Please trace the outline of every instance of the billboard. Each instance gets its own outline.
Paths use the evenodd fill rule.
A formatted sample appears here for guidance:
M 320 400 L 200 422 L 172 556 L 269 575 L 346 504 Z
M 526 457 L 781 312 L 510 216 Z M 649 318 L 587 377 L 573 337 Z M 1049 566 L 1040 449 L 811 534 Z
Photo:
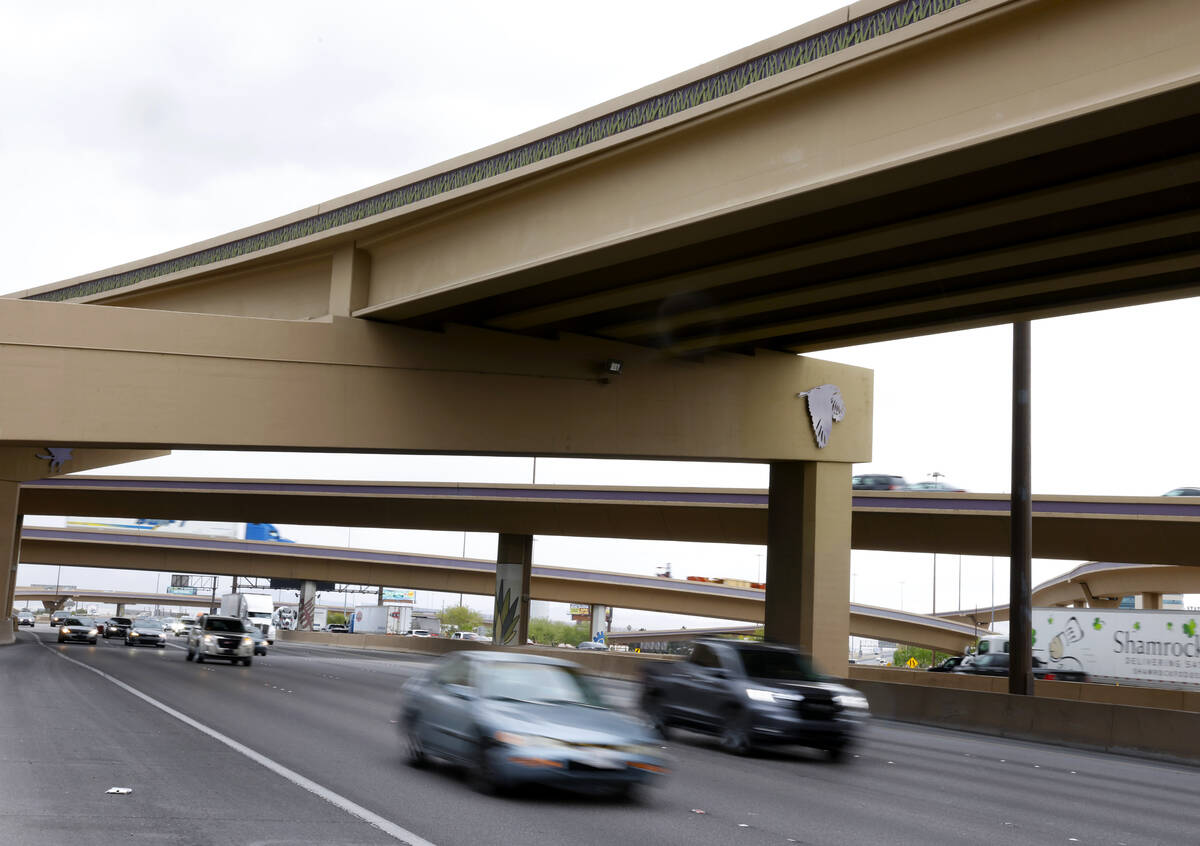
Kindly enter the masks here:
M 393 601 L 415 603 L 416 599 L 415 594 L 415 590 L 390 588 L 382 588 L 382 599 L 385 601 Z
M 580 616 L 581 617 L 590 617 L 591 613 L 591 607 L 589 604 L 571 603 L 569 605 L 569 612 L 572 617 Z

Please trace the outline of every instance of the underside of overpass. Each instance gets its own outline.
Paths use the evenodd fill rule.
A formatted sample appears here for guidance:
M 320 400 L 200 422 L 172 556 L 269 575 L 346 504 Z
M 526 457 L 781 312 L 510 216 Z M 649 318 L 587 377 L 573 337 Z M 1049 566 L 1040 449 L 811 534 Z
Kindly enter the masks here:
M 1200 174 L 1193 143 L 1200 125 L 1200 22 L 1187 0 L 1134 4 L 1117 0 L 902 0 L 857 4 L 752 47 L 478 153 L 244 231 L 0 300 L 0 377 L 25 401 L 0 409 L 0 435 L 11 444 L 641 456 L 771 462 L 772 484 L 768 512 L 768 633 L 838 659 L 844 647 L 850 538 L 849 462 L 870 459 L 871 374 L 787 354 L 1190 295 L 1199 287 Z M 796 395 L 825 384 L 840 386 L 847 414 L 814 439 Z M 3 503 L 10 525 L 17 509 L 15 487 Z

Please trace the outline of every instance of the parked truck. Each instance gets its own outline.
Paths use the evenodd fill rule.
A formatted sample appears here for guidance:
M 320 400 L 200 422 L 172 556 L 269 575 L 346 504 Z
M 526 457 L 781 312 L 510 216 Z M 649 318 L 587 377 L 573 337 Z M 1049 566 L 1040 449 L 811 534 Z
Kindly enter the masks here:
M 221 596 L 220 614 L 227 616 L 248 619 L 263 635 L 269 644 L 273 645 L 276 635 L 276 627 L 273 621 L 274 609 L 272 597 L 264 594 L 246 593 L 234 593 Z
M 354 633 L 381 634 L 400 634 L 412 628 L 412 607 L 401 605 L 370 605 L 356 607 L 350 621 L 350 631 Z
M 1200 688 L 1200 611 L 1073 608 L 1035 608 L 1032 615 L 1034 656 L 1051 668 L 1082 669 L 1093 681 L 1147 683 L 1184 688 Z

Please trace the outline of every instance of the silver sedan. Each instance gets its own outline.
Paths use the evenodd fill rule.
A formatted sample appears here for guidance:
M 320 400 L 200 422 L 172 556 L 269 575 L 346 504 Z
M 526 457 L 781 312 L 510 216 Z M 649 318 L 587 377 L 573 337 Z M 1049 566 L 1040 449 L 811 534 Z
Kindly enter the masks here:
M 555 658 L 513 653 L 465 651 L 446 656 L 425 673 L 406 682 L 401 721 L 412 763 L 420 767 L 434 757 L 466 766 L 474 785 L 487 793 L 529 783 L 551 784 L 576 789 L 601 789 L 628 795 L 640 784 L 664 777 L 669 765 L 648 725 L 606 707 L 578 666 Z

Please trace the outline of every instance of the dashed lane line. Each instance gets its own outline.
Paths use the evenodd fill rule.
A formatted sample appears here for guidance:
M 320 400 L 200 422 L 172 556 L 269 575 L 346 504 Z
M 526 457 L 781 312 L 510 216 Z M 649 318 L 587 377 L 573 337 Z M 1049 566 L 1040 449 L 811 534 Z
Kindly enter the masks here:
M 399 841 L 410 846 L 436 846 L 430 842 L 277 762 L 181 712 L 161 702 L 107 673 L 62 653 L 36 638 L 38 644 L 60 658 L 98 675 L 113 684 L 181 722 L 205 734 L 298 786 Z

